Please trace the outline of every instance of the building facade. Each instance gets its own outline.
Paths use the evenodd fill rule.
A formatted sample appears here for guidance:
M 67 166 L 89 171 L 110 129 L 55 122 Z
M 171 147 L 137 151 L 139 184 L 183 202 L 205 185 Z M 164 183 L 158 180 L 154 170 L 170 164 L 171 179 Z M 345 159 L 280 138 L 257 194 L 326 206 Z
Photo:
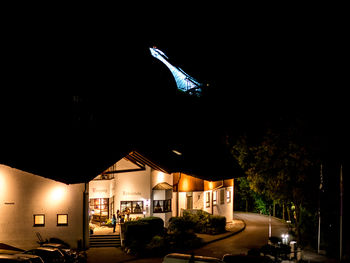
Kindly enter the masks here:
M 26 172 L 4 165 L 0 165 L 0 242 L 23 249 L 29 249 L 38 246 L 38 233 L 43 239 L 58 238 L 65 241 L 73 248 L 82 247 L 88 243 L 88 230 L 87 209 L 88 195 L 85 183 L 75 184 L 69 185 Z
M 215 215 L 224 215 L 228 221 L 232 220 L 233 214 L 233 179 L 213 182 L 207 181 L 182 173 L 170 173 L 134 150 L 88 183 L 67 184 L 4 165 L 0 164 L 0 242 L 5 244 L 23 249 L 30 249 L 38 246 L 38 235 L 43 239 L 58 238 L 66 242 L 73 248 L 89 248 L 89 222 L 100 224 L 107 221 L 118 210 L 125 212 L 125 220 L 153 216 L 162 218 L 166 228 L 171 217 L 182 215 L 184 210 L 199 209 Z
M 172 216 L 181 216 L 184 210 L 188 210 L 199 209 L 215 215 L 224 215 L 229 222 L 233 217 L 233 179 L 213 182 L 204 180 L 182 173 L 169 173 L 137 152 L 131 152 L 129 155 L 119 161 L 89 183 L 89 188 L 90 208 L 89 213 L 91 221 L 96 224 L 104 222 L 119 210 L 126 213 L 129 219 L 135 219 L 146 216 L 155 216 L 163 219 L 167 228 L 169 220 Z

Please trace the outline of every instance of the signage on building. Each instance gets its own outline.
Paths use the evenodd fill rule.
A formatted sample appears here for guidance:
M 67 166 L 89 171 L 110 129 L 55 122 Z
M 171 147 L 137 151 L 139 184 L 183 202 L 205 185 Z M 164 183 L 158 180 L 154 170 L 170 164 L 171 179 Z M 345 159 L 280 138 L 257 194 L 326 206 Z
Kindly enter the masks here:
M 124 191 L 122 192 L 124 196 L 131 195 L 137 195 L 141 196 L 141 192 L 130 192 Z

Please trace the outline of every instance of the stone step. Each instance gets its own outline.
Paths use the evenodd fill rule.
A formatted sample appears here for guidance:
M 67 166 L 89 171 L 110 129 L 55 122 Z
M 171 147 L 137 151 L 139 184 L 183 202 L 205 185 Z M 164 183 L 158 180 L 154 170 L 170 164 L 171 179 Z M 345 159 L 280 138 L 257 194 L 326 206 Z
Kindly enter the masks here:
M 118 235 L 90 235 L 90 247 L 120 247 L 121 245 L 120 236 Z

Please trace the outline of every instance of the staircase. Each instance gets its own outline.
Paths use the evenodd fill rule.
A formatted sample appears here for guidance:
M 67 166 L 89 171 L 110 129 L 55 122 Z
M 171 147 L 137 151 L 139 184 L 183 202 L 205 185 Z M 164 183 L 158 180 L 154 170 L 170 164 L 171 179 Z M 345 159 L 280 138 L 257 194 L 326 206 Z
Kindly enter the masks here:
M 121 245 L 120 236 L 116 234 L 112 234 L 114 235 L 90 235 L 90 247 L 120 247 Z

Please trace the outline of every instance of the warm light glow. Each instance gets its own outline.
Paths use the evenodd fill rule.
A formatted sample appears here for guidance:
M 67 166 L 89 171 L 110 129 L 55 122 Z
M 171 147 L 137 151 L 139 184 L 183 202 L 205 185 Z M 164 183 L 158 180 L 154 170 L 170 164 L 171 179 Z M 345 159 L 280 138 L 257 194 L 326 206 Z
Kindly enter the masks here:
M 165 182 L 165 174 L 162 172 L 158 171 L 157 177 L 155 178 L 157 178 L 156 181 L 157 185 L 159 183 Z
M 171 151 L 178 155 L 181 156 L 182 154 L 182 153 L 174 149 L 174 150 Z
M 210 190 L 213 189 L 213 182 L 209 182 L 209 188 Z
M 0 197 L 3 195 L 5 195 L 6 185 L 5 177 L 0 170 Z
M 64 187 L 56 187 L 51 191 L 50 196 L 51 201 L 59 202 L 60 201 L 64 198 L 66 191 Z
M 182 191 L 183 191 L 187 192 L 189 189 L 189 182 L 187 178 L 184 178 L 182 182 Z

